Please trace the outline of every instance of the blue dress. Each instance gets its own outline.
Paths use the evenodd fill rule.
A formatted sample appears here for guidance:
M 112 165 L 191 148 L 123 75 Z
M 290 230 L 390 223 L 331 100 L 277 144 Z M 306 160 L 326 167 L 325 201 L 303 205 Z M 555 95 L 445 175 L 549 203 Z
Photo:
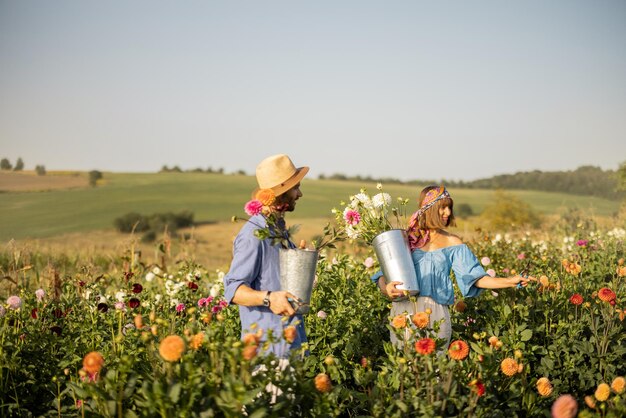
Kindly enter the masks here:
M 454 304 L 454 288 L 450 273 L 454 271 L 458 288 L 464 297 L 474 297 L 479 295 L 483 289 L 476 287 L 475 283 L 487 274 L 476 257 L 466 244 L 460 244 L 429 251 L 413 250 L 411 254 L 416 272 L 420 291 L 416 303 L 407 300 L 393 301 L 390 315 L 393 317 L 400 314 L 412 315 L 416 312 L 422 312 L 429 308 L 432 312 L 430 316 L 430 329 L 437 321 L 440 326 L 438 336 L 449 343 L 452 331 L 448 306 Z M 394 344 L 401 345 L 403 341 L 398 340 L 395 330 L 391 331 L 389 336 Z M 383 274 L 381 270 L 372 276 L 372 280 L 377 283 Z M 410 339 L 412 333 L 407 329 L 404 335 L 405 340 Z
M 417 275 L 420 292 L 418 296 L 426 296 L 431 298 L 436 302 L 443 305 L 450 305 L 454 303 L 454 290 L 450 272 L 454 271 L 457 284 L 461 293 L 465 297 L 474 297 L 479 295 L 482 289 L 476 287 L 474 283 L 487 274 L 476 257 L 466 244 L 460 244 L 429 251 L 423 251 L 419 248 L 412 251 L 412 257 Z M 377 283 L 379 278 L 383 275 L 382 270 L 372 275 L 372 280 Z

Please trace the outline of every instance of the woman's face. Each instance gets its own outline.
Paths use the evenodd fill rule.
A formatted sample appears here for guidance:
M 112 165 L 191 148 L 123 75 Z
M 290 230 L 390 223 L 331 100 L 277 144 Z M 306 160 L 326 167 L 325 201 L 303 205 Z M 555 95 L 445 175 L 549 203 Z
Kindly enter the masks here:
M 439 215 L 444 225 L 448 226 L 449 224 L 449 219 L 451 214 L 451 210 L 449 206 L 443 206 L 439 208 Z

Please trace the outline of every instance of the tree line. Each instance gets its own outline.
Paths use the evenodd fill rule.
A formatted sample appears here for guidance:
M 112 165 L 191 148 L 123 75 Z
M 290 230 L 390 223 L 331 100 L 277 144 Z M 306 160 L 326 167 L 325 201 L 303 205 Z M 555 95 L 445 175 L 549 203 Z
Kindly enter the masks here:
M 23 171 L 25 164 L 20 156 L 16 161 L 15 166 L 12 165 L 9 159 L 3 157 L 0 161 L 0 170 L 7 171 Z M 37 165 L 35 168 L 36 173 L 39 175 L 45 175 L 46 171 L 45 166 L 41 165 Z
M 614 200 L 622 199 L 626 197 L 625 189 L 622 185 L 622 179 L 626 177 L 626 161 L 616 170 L 604 170 L 599 167 L 591 166 L 582 166 L 574 170 L 566 171 L 556 171 L 546 172 L 538 170 L 500 175 L 471 181 L 439 180 L 432 179 L 403 181 L 395 178 L 376 178 L 369 176 L 349 176 L 339 173 L 328 176 L 321 174 L 318 179 L 375 182 L 416 185 L 433 184 L 444 184 L 448 187 L 476 189 L 514 189 L 556 192 L 599 197 Z

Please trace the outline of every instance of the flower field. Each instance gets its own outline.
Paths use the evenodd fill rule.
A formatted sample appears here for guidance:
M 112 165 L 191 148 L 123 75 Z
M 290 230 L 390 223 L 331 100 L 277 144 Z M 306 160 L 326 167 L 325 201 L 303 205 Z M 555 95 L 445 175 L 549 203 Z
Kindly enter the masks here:
M 321 416 L 448 416 L 617 417 L 626 416 L 626 266 L 623 261 L 626 232 L 620 228 L 603 231 L 586 222 L 575 227 L 542 233 L 526 233 L 511 237 L 481 233 L 469 244 L 487 270 L 500 276 L 516 274 L 530 263 L 530 273 L 540 280 L 520 290 L 485 291 L 479 298 L 457 300 L 452 310 L 453 338 L 447 347 L 423 326 L 428 323 L 428 311 L 410 317 L 388 318 L 389 304 L 369 278 L 378 268 L 368 247 L 345 246 L 321 255 L 309 313 L 305 318 L 309 355 L 293 351 L 289 360 L 265 356 L 257 334 L 249 334 L 241 341 L 236 306 L 228 306 L 223 300 L 222 273 L 183 259 L 176 262 L 164 255 L 157 263 L 141 264 L 131 249 L 114 259 L 80 260 L 67 255 L 52 259 L 13 248 L 0 253 L 3 282 L 0 310 L 0 416 L 247 416 L 252 417 Z M 389 331 L 410 335 L 401 348 L 389 343 Z M 288 326 L 283 335 L 273 338 L 291 338 Z

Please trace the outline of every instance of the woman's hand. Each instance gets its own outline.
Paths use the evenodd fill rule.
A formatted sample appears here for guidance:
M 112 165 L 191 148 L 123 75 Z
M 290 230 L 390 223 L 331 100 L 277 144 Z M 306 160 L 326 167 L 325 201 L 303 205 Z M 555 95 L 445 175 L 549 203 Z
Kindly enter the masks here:
M 518 275 L 511 277 L 508 279 L 510 282 L 512 287 L 520 285 L 525 288 L 528 284 L 528 283 L 532 281 L 536 282 L 537 280 L 536 278 L 531 276 L 525 277 Z
M 404 283 L 397 281 L 393 281 L 391 282 L 386 284 L 385 289 L 386 294 L 392 299 L 399 297 L 404 296 L 405 292 L 404 290 L 397 289 L 396 285 L 400 285 Z

